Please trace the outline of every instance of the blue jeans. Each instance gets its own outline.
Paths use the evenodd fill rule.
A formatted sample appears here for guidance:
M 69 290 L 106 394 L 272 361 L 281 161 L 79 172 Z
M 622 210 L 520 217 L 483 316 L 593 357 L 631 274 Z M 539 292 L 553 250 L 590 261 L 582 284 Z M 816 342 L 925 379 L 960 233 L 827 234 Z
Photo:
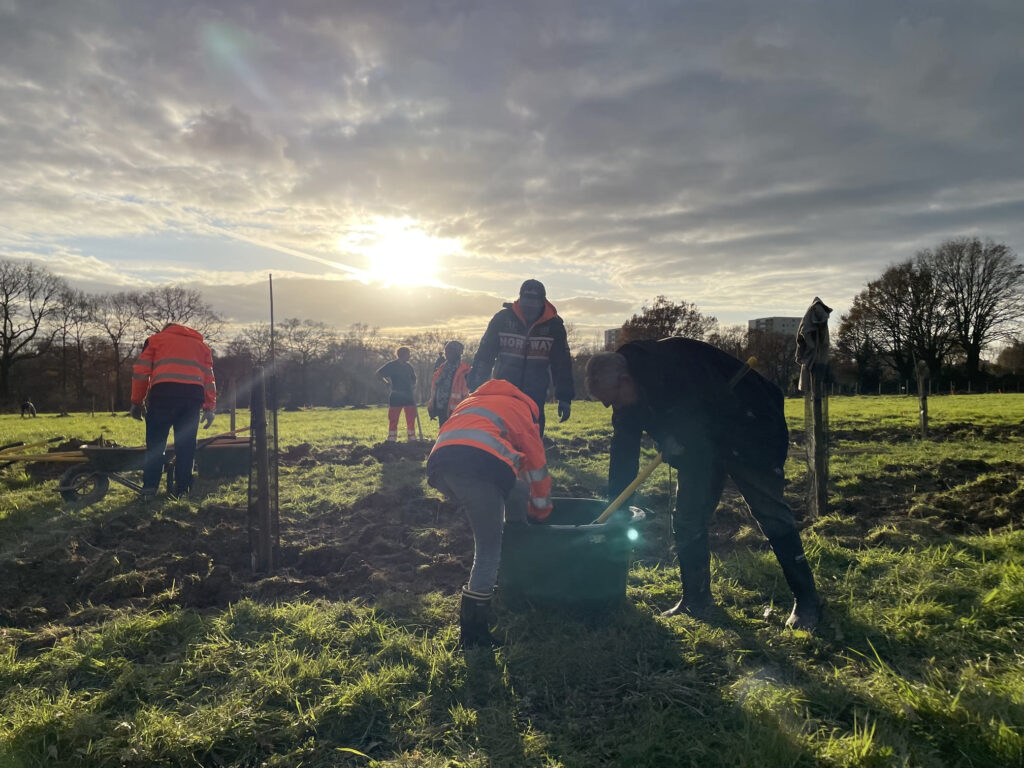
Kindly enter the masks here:
M 148 490 L 155 490 L 159 487 L 164 461 L 164 453 L 169 432 L 173 427 L 174 433 L 175 463 L 175 493 L 187 492 L 191 485 L 197 433 L 201 414 L 201 403 L 189 398 L 154 398 L 147 409 L 146 420 L 146 454 L 143 475 L 143 487 Z

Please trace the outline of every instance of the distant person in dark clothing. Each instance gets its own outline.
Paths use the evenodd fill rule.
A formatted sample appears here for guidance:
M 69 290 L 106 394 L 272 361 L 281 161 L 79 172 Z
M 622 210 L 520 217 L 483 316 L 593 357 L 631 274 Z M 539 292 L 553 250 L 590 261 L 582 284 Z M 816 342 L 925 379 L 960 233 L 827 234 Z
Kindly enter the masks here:
M 26 416 L 37 417 L 37 411 L 30 398 L 27 398 L 21 405 L 21 417 L 25 418 Z
M 190 491 L 200 416 L 208 429 L 215 419 L 216 391 L 211 350 L 205 343 L 201 334 L 187 326 L 170 323 L 160 332 L 149 337 L 134 364 L 130 413 L 132 417 L 146 422 L 146 454 L 143 472 L 143 499 L 156 496 L 163 467 L 167 438 L 173 427 L 175 454 L 175 495 L 185 495 Z
M 820 618 L 822 606 L 791 510 L 784 500 L 784 466 L 789 448 L 782 391 L 739 360 L 708 344 L 687 338 L 670 338 L 657 341 L 636 341 L 621 346 L 617 352 L 596 354 L 587 365 L 586 379 L 589 392 L 607 407 L 613 407 L 609 473 L 609 498 L 616 498 L 637 475 L 642 433 L 646 432 L 655 440 L 665 462 L 679 471 L 673 525 L 683 593 L 678 604 L 662 615 L 684 613 L 700 619 L 711 607 L 708 526 L 720 499 L 727 476 L 732 478 L 775 554 L 796 601 L 786 626 L 813 631 Z
M 504 306 L 491 320 L 482 338 L 468 378 L 469 386 L 474 389 L 492 377 L 509 381 L 533 399 L 539 410 L 539 431 L 543 435 L 545 423 L 544 407 L 549 386 L 553 378 L 560 422 L 569 419 L 574 390 L 571 356 L 564 324 L 553 305 L 546 300 L 546 289 L 540 281 L 528 278 L 521 286 L 518 300 Z
M 431 419 L 437 418 L 442 427 L 455 406 L 469 395 L 469 391 L 466 379 L 471 367 L 462 361 L 461 357 L 465 346 L 460 341 L 450 341 L 445 345 L 443 358 L 435 368 L 431 384 L 431 394 L 428 403 L 428 413 Z
M 403 346 L 396 350 L 396 359 L 384 365 L 376 371 L 376 375 L 390 385 L 388 417 L 388 442 L 397 441 L 397 431 L 400 412 L 404 411 L 408 441 L 416 438 L 415 425 L 417 412 L 415 403 L 414 390 L 416 379 L 415 371 L 408 361 L 412 357 L 410 348 Z

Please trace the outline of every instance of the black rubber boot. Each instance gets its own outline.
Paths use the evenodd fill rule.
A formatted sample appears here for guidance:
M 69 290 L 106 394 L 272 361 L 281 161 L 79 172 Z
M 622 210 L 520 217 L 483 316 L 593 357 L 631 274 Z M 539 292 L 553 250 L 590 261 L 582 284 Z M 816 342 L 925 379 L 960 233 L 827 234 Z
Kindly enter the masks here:
M 465 650 L 484 647 L 489 648 L 499 647 L 501 643 L 489 632 L 491 595 L 473 592 L 463 586 L 460 609 L 460 636 L 459 647 Z
M 823 602 L 817 592 L 813 575 L 804 553 L 799 535 L 795 532 L 770 542 L 783 571 L 784 576 L 795 598 L 794 606 L 790 615 L 786 622 L 786 627 L 811 632 L 815 630 L 822 617 Z
M 682 545 L 677 540 L 677 550 L 682 588 L 682 597 L 675 606 L 660 615 L 670 617 L 682 613 L 698 619 L 705 617 L 713 605 L 710 586 L 710 553 L 706 537 Z

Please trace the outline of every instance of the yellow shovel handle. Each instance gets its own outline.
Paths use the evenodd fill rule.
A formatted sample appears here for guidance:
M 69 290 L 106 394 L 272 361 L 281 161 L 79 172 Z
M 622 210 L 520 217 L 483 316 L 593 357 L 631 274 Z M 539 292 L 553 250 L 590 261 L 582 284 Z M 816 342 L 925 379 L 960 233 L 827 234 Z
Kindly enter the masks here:
M 624 503 L 647 477 L 659 466 L 662 461 L 662 454 L 659 452 L 653 460 L 639 472 L 637 476 L 602 513 L 592 524 L 602 524 Z

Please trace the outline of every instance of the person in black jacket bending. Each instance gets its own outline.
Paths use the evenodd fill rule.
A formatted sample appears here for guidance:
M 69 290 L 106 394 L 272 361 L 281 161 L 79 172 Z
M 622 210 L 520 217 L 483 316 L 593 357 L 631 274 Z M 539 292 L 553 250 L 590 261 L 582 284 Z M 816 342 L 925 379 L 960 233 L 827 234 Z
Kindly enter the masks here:
M 504 306 L 491 320 L 481 340 L 467 379 L 470 387 L 474 389 L 490 378 L 501 379 L 509 381 L 535 401 L 540 411 L 539 428 L 542 436 L 545 424 L 544 405 L 549 385 L 553 377 L 560 421 L 569 419 L 574 391 L 571 356 L 564 324 L 553 305 L 546 300 L 546 289 L 540 281 L 528 278 L 521 286 L 518 300 Z
M 587 365 L 586 380 L 590 393 L 613 411 L 609 474 L 609 498 L 616 498 L 638 473 L 641 434 L 646 431 L 656 442 L 664 460 L 679 471 L 673 526 L 683 592 L 679 603 L 662 615 L 671 616 L 682 612 L 700 619 L 712 607 L 708 526 L 719 501 L 727 475 L 732 478 L 777 557 L 796 601 L 786 626 L 812 631 L 820 619 L 822 606 L 793 516 L 783 498 L 784 478 L 783 468 L 788 450 L 788 435 L 781 391 L 742 362 L 711 345 L 691 339 L 669 338 L 658 341 L 637 341 L 625 344 L 615 352 L 595 355 Z

